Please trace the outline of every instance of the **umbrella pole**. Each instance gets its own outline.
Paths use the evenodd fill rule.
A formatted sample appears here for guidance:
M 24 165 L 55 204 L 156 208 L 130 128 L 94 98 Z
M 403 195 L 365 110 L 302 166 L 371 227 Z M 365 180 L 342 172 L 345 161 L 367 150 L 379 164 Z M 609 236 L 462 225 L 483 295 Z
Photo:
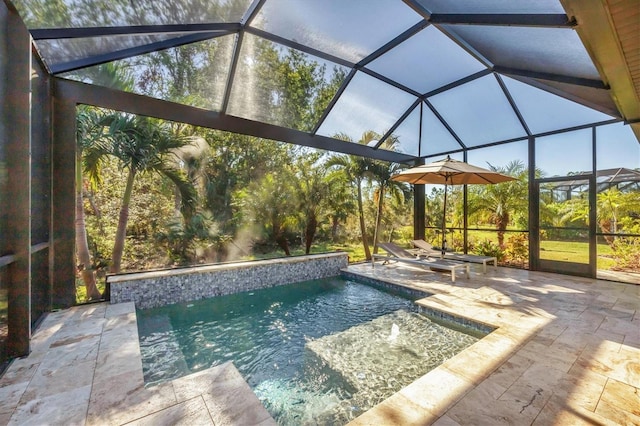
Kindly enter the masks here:
M 444 204 L 443 213 L 442 234 L 441 256 L 443 258 L 444 258 L 446 249 L 446 215 L 447 193 L 447 185 L 446 180 L 445 180 Z

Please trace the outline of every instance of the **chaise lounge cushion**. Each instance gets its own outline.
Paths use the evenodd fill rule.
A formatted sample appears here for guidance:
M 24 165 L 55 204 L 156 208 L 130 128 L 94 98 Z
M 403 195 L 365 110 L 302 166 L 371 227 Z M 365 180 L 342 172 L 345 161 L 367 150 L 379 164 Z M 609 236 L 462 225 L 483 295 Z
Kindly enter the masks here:
M 389 254 L 385 255 L 374 254 L 372 257 L 372 267 L 373 267 L 376 259 L 384 259 L 385 262 L 392 261 L 396 261 L 408 263 L 429 268 L 434 270 L 447 271 L 451 271 L 451 278 L 452 282 L 455 282 L 455 274 L 456 270 L 461 270 L 466 273 L 467 278 L 469 278 L 469 267 L 468 263 L 462 263 L 454 261 L 442 259 L 437 259 L 435 260 L 418 257 L 393 243 L 380 243 L 379 245 Z

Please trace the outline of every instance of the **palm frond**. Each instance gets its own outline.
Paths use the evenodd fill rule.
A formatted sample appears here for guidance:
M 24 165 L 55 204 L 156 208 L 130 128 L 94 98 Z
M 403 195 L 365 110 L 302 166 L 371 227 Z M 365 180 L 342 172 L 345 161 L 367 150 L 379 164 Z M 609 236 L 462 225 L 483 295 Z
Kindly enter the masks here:
M 198 197 L 196 189 L 192 183 L 188 178 L 185 172 L 177 168 L 165 165 L 166 166 L 155 169 L 164 176 L 171 180 L 178 190 L 181 197 L 181 204 L 180 211 L 187 220 L 194 215 L 197 207 L 197 199 Z

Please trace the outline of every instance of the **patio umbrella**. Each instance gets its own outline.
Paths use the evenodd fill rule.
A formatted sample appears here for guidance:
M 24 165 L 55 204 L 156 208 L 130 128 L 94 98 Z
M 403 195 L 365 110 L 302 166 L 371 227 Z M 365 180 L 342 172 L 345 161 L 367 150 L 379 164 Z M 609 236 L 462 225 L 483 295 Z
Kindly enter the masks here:
M 445 184 L 442 230 L 442 244 L 441 249 L 443 256 L 446 249 L 446 219 L 447 185 L 454 185 L 477 184 L 494 184 L 513 180 L 517 180 L 513 177 L 452 159 L 448 155 L 445 159 L 407 169 L 391 177 L 392 180 L 411 183 L 412 184 Z

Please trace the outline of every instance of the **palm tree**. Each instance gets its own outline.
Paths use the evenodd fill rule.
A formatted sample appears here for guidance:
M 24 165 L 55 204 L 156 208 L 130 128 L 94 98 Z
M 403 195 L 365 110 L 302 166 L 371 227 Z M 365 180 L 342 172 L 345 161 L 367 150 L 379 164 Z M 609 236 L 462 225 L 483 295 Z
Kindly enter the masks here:
M 368 244 L 364 217 L 364 213 L 362 191 L 362 184 L 372 163 L 372 160 L 362 157 L 347 155 L 338 155 L 331 158 L 327 163 L 327 167 L 335 166 L 342 169 L 352 183 L 356 185 L 357 193 L 358 210 L 362 242 L 365 253 L 366 260 L 371 260 L 371 252 Z M 358 143 L 366 145 L 380 138 L 374 131 L 365 131 Z M 345 134 L 337 134 L 335 138 L 350 142 L 352 142 L 351 138 Z
M 397 163 L 391 163 L 379 161 L 372 161 L 368 171 L 372 178 L 377 184 L 377 188 L 375 194 L 377 204 L 376 221 L 374 233 L 374 240 L 373 253 L 378 253 L 378 243 L 382 219 L 385 195 L 387 191 L 391 191 L 394 196 L 398 198 L 405 198 L 409 193 L 409 189 L 405 183 L 390 180 L 391 177 L 401 170 L 402 166 Z M 399 140 L 394 136 L 390 136 L 381 146 L 385 149 L 393 150 Z
M 78 265 L 86 290 L 86 298 L 89 300 L 96 300 L 102 297 L 96 285 L 96 277 L 92 267 L 92 263 L 87 238 L 83 196 L 84 189 L 83 168 L 83 153 L 85 149 L 89 149 L 95 143 L 106 136 L 103 132 L 103 126 L 101 125 L 102 115 L 97 110 L 89 108 L 80 108 L 76 116 L 76 140 L 77 144 L 76 155 L 76 166 L 75 187 L 76 191 L 75 224 L 75 237 Z
M 79 107 L 76 118 L 76 141 L 77 145 L 76 154 L 76 216 L 75 223 L 76 245 L 78 264 L 86 290 L 86 296 L 88 300 L 95 300 L 102 297 L 96 285 L 96 277 L 91 267 L 92 263 L 88 244 L 84 211 L 84 203 L 83 152 L 99 142 L 104 142 L 109 136 L 104 132 L 105 122 L 105 114 L 96 109 L 88 107 Z M 133 78 L 129 70 L 111 63 L 107 63 L 96 67 L 90 73 L 90 78 L 94 84 L 121 90 L 131 90 L 133 86 Z M 93 177 L 99 175 L 96 169 Z
M 620 231 L 620 219 L 626 216 L 630 216 L 630 213 L 640 210 L 640 197 L 634 192 L 629 193 L 621 192 L 617 187 L 611 187 L 604 191 L 599 192 L 596 199 L 597 205 L 597 224 L 607 244 L 613 247 L 616 237 L 609 234 L 618 234 Z M 565 221 L 580 221 L 585 224 L 589 224 L 589 202 L 587 197 L 581 198 L 574 198 L 563 203 L 566 207 L 565 215 L 561 218 Z
M 490 169 L 497 172 L 515 177 L 518 180 L 492 185 L 479 185 L 473 186 L 473 194 L 477 195 L 470 197 L 469 206 L 469 214 L 476 213 L 484 211 L 489 213 L 489 221 L 496 225 L 499 246 L 504 249 L 504 234 L 510 222 L 512 213 L 519 211 L 525 211 L 528 207 L 528 191 L 527 176 L 528 172 L 523 162 L 516 160 L 509 163 L 503 168 L 495 167 L 489 164 Z
M 390 196 L 385 202 L 384 214 L 382 220 L 379 242 L 383 240 L 391 243 L 396 237 L 396 231 L 405 224 L 411 222 L 413 218 L 411 209 L 412 191 L 406 186 L 393 190 L 389 191 Z
M 305 253 L 309 254 L 319 223 L 319 218 L 324 207 L 324 202 L 328 195 L 329 189 L 329 183 L 326 177 L 326 168 L 322 166 L 317 166 L 322 154 L 311 154 L 313 155 L 300 156 L 298 162 L 298 179 L 294 180 L 298 196 L 299 208 L 304 229 Z
M 338 229 L 341 221 L 345 221 L 349 216 L 355 207 L 353 199 L 353 192 L 345 189 L 349 189 L 349 183 L 346 175 L 339 170 L 331 170 L 327 176 L 328 191 L 326 199 L 326 203 L 328 208 L 328 215 L 330 216 L 332 241 L 337 243 Z
M 598 224 L 602 232 L 606 234 L 616 234 L 618 231 L 618 220 L 624 204 L 624 194 L 620 192 L 617 188 L 613 187 L 597 194 L 597 216 Z M 614 240 L 610 235 L 604 235 L 604 238 L 610 246 L 613 244 Z
M 297 203 L 292 194 L 296 194 L 292 188 L 292 174 L 290 170 L 283 169 L 276 173 L 272 172 L 268 173 L 259 181 L 252 183 L 249 187 L 242 190 L 238 193 L 238 198 L 244 206 L 252 221 L 261 228 L 268 238 L 276 243 L 284 252 L 286 256 L 291 255 L 290 251 L 287 236 L 291 227 L 295 221 L 295 217 L 291 212 L 295 210 Z
M 138 173 L 158 173 L 172 181 L 180 193 L 181 205 L 181 212 L 187 222 L 195 211 L 197 194 L 195 188 L 184 172 L 176 167 L 169 157 L 175 154 L 176 150 L 188 144 L 191 139 L 176 135 L 165 125 L 148 118 L 119 113 L 114 113 L 104 118 L 103 123 L 108 126 L 109 140 L 101 140 L 90 148 L 85 155 L 85 167 L 92 178 L 99 180 L 99 171 L 106 156 L 112 156 L 116 157 L 127 174 L 125 191 L 123 195 L 112 256 L 111 272 L 118 273 L 121 268 L 121 261 L 124 249 L 129 211 L 135 178 Z

